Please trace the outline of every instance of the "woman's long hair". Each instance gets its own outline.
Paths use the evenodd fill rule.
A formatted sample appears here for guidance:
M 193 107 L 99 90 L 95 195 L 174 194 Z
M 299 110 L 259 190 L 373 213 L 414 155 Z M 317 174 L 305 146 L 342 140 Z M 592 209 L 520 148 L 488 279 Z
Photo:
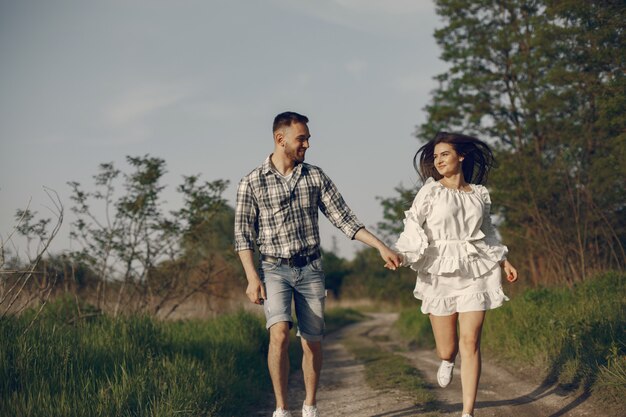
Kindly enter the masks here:
M 438 180 L 442 178 L 434 165 L 434 147 L 439 143 L 447 143 L 451 145 L 459 155 L 464 157 L 461 168 L 466 182 L 477 184 L 484 184 L 487 180 L 490 169 L 496 166 L 496 162 L 490 147 L 484 142 L 476 138 L 462 134 L 445 132 L 438 132 L 435 137 L 423 146 L 416 152 L 413 163 L 416 170 L 423 181 L 430 177 Z

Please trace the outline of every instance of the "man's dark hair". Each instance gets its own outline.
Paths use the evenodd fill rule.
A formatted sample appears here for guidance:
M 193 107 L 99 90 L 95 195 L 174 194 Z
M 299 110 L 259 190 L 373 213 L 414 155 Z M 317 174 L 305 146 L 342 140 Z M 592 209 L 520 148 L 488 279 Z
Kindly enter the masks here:
M 292 123 L 299 123 L 306 124 L 310 121 L 306 116 L 293 112 L 284 112 L 279 114 L 274 118 L 273 127 L 273 133 L 280 129 L 286 127 L 291 126 Z

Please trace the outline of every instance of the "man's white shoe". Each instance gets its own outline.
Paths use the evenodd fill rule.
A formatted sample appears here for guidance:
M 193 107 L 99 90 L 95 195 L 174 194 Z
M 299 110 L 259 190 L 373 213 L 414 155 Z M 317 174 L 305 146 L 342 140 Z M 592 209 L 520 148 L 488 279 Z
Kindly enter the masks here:
M 453 372 L 454 366 L 454 362 L 450 362 L 445 360 L 443 360 L 440 365 L 437 374 L 437 380 L 439 385 L 443 388 L 447 387 L 450 383 L 452 379 Z
M 318 410 L 316 406 L 310 406 L 303 403 L 302 413 L 302 417 L 320 417 Z
M 273 416 L 274 417 L 292 417 L 292 414 L 287 410 L 280 408 L 278 408 L 274 411 Z
M 461 416 L 464 417 L 473 417 L 473 416 L 467 413 L 465 413 Z

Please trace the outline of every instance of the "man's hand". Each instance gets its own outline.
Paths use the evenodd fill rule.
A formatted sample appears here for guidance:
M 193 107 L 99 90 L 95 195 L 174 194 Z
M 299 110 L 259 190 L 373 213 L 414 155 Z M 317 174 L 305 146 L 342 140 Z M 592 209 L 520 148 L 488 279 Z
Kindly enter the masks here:
M 402 262 L 402 258 L 401 255 L 395 252 L 386 246 L 379 249 L 380 254 L 385 263 L 384 267 L 393 270 L 401 266 Z
M 254 265 L 253 254 L 252 250 L 243 250 L 238 252 L 241 261 L 245 271 L 246 277 L 248 281 L 248 285 L 246 290 L 246 294 L 250 300 L 252 302 L 256 304 L 262 304 L 266 298 L 265 288 Z
M 389 269 L 394 270 L 401 265 L 402 259 L 400 255 L 393 251 L 388 247 L 381 241 L 376 237 L 364 228 L 362 228 L 355 234 L 354 239 L 358 240 L 378 250 L 382 258 L 385 262 L 385 267 Z
M 246 294 L 252 303 L 262 305 L 266 299 L 266 295 L 265 288 L 259 277 L 255 274 L 257 276 L 248 277 L 248 285 L 246 290 Z

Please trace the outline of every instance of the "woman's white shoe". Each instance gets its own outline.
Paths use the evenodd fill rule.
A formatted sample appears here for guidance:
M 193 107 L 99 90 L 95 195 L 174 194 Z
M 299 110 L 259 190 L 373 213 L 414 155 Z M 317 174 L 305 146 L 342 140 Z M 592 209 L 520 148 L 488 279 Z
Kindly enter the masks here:
M 453 372 L 454 366 L 454 362 L 450 362 L 445 360 L 443 360 L 440 365 L 437 374 L 437 380 L 439 385 L 443 388 L 447 387 L 450 383 L 452 379 Z

